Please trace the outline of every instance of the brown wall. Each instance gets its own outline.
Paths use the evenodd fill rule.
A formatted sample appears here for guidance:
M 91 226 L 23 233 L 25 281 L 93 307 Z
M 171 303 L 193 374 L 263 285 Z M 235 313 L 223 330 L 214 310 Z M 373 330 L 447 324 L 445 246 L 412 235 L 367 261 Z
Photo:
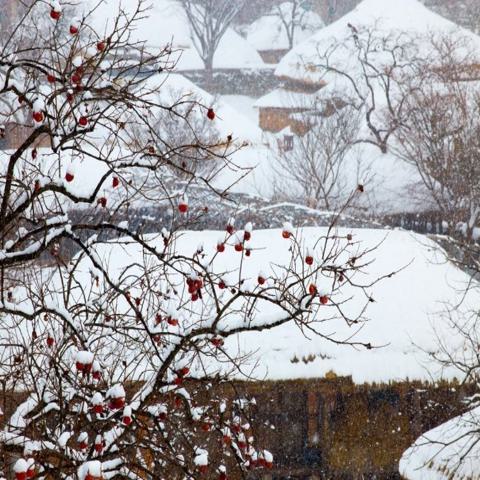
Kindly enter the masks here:
M 398 461 L 401 455 L 419 435 L 464 411 L 465 406 L 462 400 L 476 391 L 474 386 L 461 386 L 452 383 L 428 384 L 413 382 L 356 385 L 348 378 L 331 376 L 327 379 L 266 382 L 242 382 L 221 387 L 225 395 L 241 394 L 256 399 L 257 405 L 252 424 L 255 437 L 259 446 L 269 449 L 274 454 L 275 468 L 267 473 L 272 477 L 265 477 L 265 472 L 255 471 L 248 475 L 252 479 L 265 478 L 299 480 L 310 478 L 353 480 L 364 478 L 398 479 Z M 9 414 L 21 397 L 13 398 L 0 392 L 0 406 Z M 0 465 L 5 458 L 7 451 L 0 454 Z M 228 476 L 232 480 L 236 480 L 236 476 Z M 0 429 L 4 424 L 0 418 Z
M 265 63 L 270 64 L 278 64 L 283 57 L 287 54 L 289 50 L 287 49 L 275 50 L 271 49 L 273 50 L 267 50 L 259 51 L 259 53 Z
M 32 132 L 34 128 L 10 123 L 5 126 L 5 133 L 3 137 L 0 136 L 0 151 L 3 150 L 15 149 L 22 145 L 22 144 L 28 137 Z M 35 147 L 50 147 L 50 138 L 46 135 L 41 135 L 35 143 Z
M 268 132 L 277 133 L 290 126 L 293 132 L 299 135 L 303 135 L 307 130 L 304 124 L 291 118 L 291 115 L 295 113 L 300 113 L 306 110 L 302 109 L 267 108 L 266 108 L 259 108 L 259 125 L 261 129 Z
M 398 478 L 398 462 L 401 455 L 419 435 L 460 413 L 464 410 L 463 398 L 473 393 L 475 387 L 453 388 L 451 384 L 432 385 L 408 382 L 377 385 L 354 385 L 347 377 L 328 380 L 269 382 L 248 385 L 247 389 L 257 400 L 258 410 L 255 424 L 260 427 L 256 433 L 261 444 L 272 450 L 276 459 L 276 469 L 272 472 L 273 478 L 297 480 L 310 478 L 314 475 L 327 479 Z M 270 424 L 276 426 L 273 431 Z

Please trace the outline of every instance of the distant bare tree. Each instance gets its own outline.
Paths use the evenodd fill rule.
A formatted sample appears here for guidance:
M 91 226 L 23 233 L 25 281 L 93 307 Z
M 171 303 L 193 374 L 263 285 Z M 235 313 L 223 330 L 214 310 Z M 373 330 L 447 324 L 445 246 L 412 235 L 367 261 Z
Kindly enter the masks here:
M 298 30 L 304 26 L 306 18 L 310 14 L 309 5 L 309 0 L 290 0 L 275 6 L 271 14 L 277 16 L 280 20 L 288 40 L 288 50 L 292 49 L 295 43 L 295 38 Z
M 212 74 L 214 56 L 216 51 L 222 38 L 231 24 L 234 18 L 243 7 L 245 0 L 181 0 L 191 28 L 194 45 L 202 60 L 208 75 Z
M 318 108 L 313 108 L 303 113 L 297 115 L 302 123 L 308 126 L 308 131 L 302 136 L 295 136 L 289 149 L 281 145 L 278 151 L 277 158 L 279 174 L 277 178 L 282 178 L 282 183 L 277 186 L 280 195 L 287 198 L 300 196 L 302 201 L 307 205 L 313 208 L 337 208 L 344 199 L 347 188 L 358 183 L 364 183 L 365 177 L 361 182 L 358 161 L 355 165 L 357 171 L 352 171 L 350 163 L 347 169 L 347 160 L 354 160 L 354 154 L 352 150 L 358 137 L 360 118 L 360 113 L 348 106 L 340 109 L 335 109 L 327 115 Z
M 395 150 L 398 156 L 416 167 L 431 198 L 448 223 L 453 233 L 460 223 L 464 229 L 467 240 L 473 240 L 473 230 L 480 217 L 480 165 L 478 161 L 478 153 L 480 149 L 480 91 L 470 91 L 471 85 L 450 84 L 444 86 L 443 91 L 438 91 L 438 85 L 430 88 L 424 86 L 423 90 L 416 93 L 409 99 L 409 110 L 408 123 L 396 132 L 398 146 Z

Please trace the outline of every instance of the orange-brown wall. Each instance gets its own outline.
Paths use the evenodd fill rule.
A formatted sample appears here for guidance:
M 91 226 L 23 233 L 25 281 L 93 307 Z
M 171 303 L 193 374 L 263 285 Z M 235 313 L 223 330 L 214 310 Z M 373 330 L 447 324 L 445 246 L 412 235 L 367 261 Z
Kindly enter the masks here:
M 303 135 L 307 129 L 304 124 L 291 118 L 291 115 L 295 113 L 301 113 L 304 109 L 264 108 L 259 108 L 259 125 L 261 129 L 268 132 L 277 133 L 290 126 L 293 132 L 299 135 Z

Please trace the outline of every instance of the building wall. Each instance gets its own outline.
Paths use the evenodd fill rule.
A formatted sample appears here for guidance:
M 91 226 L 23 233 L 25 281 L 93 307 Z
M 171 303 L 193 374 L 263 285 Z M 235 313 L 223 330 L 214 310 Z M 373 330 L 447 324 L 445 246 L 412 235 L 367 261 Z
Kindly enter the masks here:
M 434 385 L 407 382 L 377 385 L 354 385 L 349 378 L 329 379 L 248 384 L 246 388 L 256 398 L 258 407 L 255 424 L 263 426 L 256 434 L 261 444 L 272 450 L 275 458 L 275 468 L 271 473 L 273 479 L 302 480 L 316 478 L 351 480 L 368 478 L 387 479 L 398 478 L 398 462 L 402 453 L 424 432 L 461 413 L 464 409 L 463 399 L 474 392 L 474 386 L 462 388 L 445 383 Z M 273 424 L 275 429 L 269 427 Z
M 0 151 L 5 150 L 11 150 L 20 147 L 23 143 L 33 131 L 32 127 L 9 123 L 4 126 L 5 130 L 3 135 L 0 135 Z M 35 147 L 50 147 L 50 138 L 46 135 L 41 135 L 34 144 Z
M 475 386 L 461 386 L 450 383 L 427 384 L 418 382 L 355 385 L 349 378 L 331 376 L 321 379 L 266 382 L 238 382 L 234 385 L 226 384 L 221 388 L 225 395 L 239 394 L 256 399 L 257 406 L 252 421 L 253 433 L 258 445 L 271 451 L 274 455 L 275 467 L 269 471 L 253 471 L 249 473 L 248 479 L 292 480 L 321 479 L 329 480 L 398 479 L 398 462 L 402 453 L 423 433 L 457 415 L 465 409 L 464 398 L 475 393 Z M 24 396 L 0 392 L 0 406 L 6 413 L 5 417 L 0 419 L 0 428 Z M 3 460 L 8 465 L 9 452 L 0 452 L 0 466 Z M 126 393 L 129 398 L 133 395 L 135 388 L 128 388 Z M 232 480 L 238 480 L 234 475 L 228 476 Z
M 295 134 L 299 135 L 303 135 L 307 130 L 304 124 L 291 118 L 291 115 L 295 113 L 300 113 L 306 110 L 302 109 L 269 108 L 268 108 L 259 108 L 259 125 L 261 129 L 268 132 L 277 133 L 288 127 L 290 127 Z
M 278 64 L 283 57 L 287 54 L 289 50 L 287 49 L 283 49 L 277 50 L 274 49 L 270 50 L 265 50 L 259 51 L 260 56 L 261 56 L 263 61 L 268 64 Z

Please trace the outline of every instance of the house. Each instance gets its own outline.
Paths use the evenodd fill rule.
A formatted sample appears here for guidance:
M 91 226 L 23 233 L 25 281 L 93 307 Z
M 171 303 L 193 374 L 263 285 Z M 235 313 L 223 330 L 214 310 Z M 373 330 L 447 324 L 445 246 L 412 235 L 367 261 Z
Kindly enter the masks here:
M 254 104 L 254 108 L 258 109 L 259 115 L 259 126 L 264 132 L 278 133 L 288 128 L 296 135 L 301 135 L 305 134 L 309 127 L 302 114 L 309 112 L 317 102 L 317 98 L 315 93 L 305 93 L 290 91 L 284 88 L 279 88 L 258 99 Z
M 256 48 L 265 63 L 270 64 L 277 64 L 286 53 L 294 46 L 302 42 L 324 26 L 322 18 L 316 13 L 310 9 L 306 9 L 303 4 L 297 7 L 292 2 L 286 1 L 274 7 L 267 13 L 252 23 L 248 28 L 246 32 L 247 41 Z
M 221 388 L 236 390 L 256 400 L 255 423 L 258 442 L 274 452 L 277 466 L 267 473 L 252 471 L 250 478 L 313 479 L 395 478 L 400 454 L 421 434 L 462 413 L 465 407 L 463 400 L 475 391 L 475 386 L 460 384 L 454 380 L 457 372 L 439 368 L 429 353 L 439 348 L 434 332 L 456 343 L 450 325 L 437 315 L 430 315 L 438 310 L 439 302 L 456 304 L 464 297 L 463 309 L 478 304 L 478 292 L 470 291 L 465 297 L 451 285 L 465 284 L 469 277 L 448 262 L 440 262 L 435 243 L 427 237 L 399 231 L 341 228 L 338 232 L 339 238 L 349 231 L 360 250 L 374 248 L 363 260 L 369 264 L 368 272 L 360 272 L 356 279 L 362 284 L 409 264 L 405 269 L 375 285 L 372 291 L 376 301 L 370 304 L 367 314 L 370 320 L 359 325 L 349 326 L 334 316 L 334 306 L 323 306 L 311 326 L 319 330 L 323 337 L 300 329 L 293 322 L 271 330 L 247 332 L 226 339 L 224 348 L 233 355 L 243 356 L 241 372 Z M 256 275 L 260 269 L 266 272 L 283 264 L 290 258 L 290 242 L 285 242 L 280 230 L 255 230 L 251 241 L 263 253 L 244 265 L 246 277 Z M 192 242 L 202 242 L 206 251 L 213 251 L 218 239 L 218 231 L 185 232 L 178 240 L 179 252 L 191 249 Z M 141 251 L 137 245 L 111 245 L 112 251 L 104 251 L 118 269 Z M 365 307 L 362 299 L 354 297 L 352 302 L 342 302 L 353 294 L 347 289 L 333 298 L 352 316 Z M 371 350 L 336 344 L 325 339 L 334 332 L 339 339 L 352 338 L 360 342 L 373 342 Z M 298 235 L 313 242 L 327 230 L 319 228 L 299 229 Z M 7 413 L 0 426 L 17 403 L 10 401 L 6 395 L 0 395 L 0 407 Z M 233 248 L 225 253 L 225 268 L 231 269 L 238 261 Z M 217 368 L 214 358 L 208 357 L 208 371 L 216 372 Z M 191 365 L 192 377 L 197 366 L 205 370 L 203 359 Z M 117 247 L 126 253 L 121 256 L 116 253 Z M 138 382 L 145 372 L 139 370 Z M 132 397 L 127 388 L 127 401 Z
M 355 43 L 355 31 L 361 34 L 368 29 L 373 29 L 378 37 L 393 38 L 399 35 L 408 35 L 415 38 L 416 46 L 413 53 L 422 53 L 427 55 L 431 46 L 431 35 L 438 37 L 448 35 L 455 39 L 465 39 L 473 45 L 480 47 L 480 37 L 433 12 L 427 8 L 418 0 L 403 0 L 399 2 L 380 0 L 363 0 L 357 7 L 338 20 L 323 28 L 290 51 L 280 62 L 275 70 L 275 74 L 282 79 L 315 85 L 323 81 L 327 81 L 325 68 L 320 65 L 320 55 L 325 52 L 330 52 L 329 59 L 330 65 L 351 72 L 355 67 L 355 62 L 351 61 Z M 330 75 L 327 84 L 335 79 L 335 75 Z
M 319 30 L 313 35 L 296 46 L 284 56 L 275 69 L 275 74 L 283 84 L 281 91 L 272 92 L 256 101 L 260 112 L 261 128 L 267 131 L 278 131 L 289 125 L 296 129 L 294 119 L 287 123 L 286 118 L 293 113 L 298 113 L 302 94 L 305 94 L 305 105 L 311 103 L 309 96 L 315 91 L 317 96 L 327 100 L 341 101 L 342 96 L 354 95 L 352 84 L 342 75 L 334 73 L 322 66 L 327 60 L 321 56 L 324 52 L 328 52 L 328 63 L 337 70 L 349 72 L 353 79 L 356 74 L 360 74 L 358 62 L 352 61 L 352 53 L 355 49 L 355 38 L 354 29 L 358 32 L 362 32 L 366 29 L 373 28 L 379 37 L 383 36 L 392 38 L 396 35 L 413 35 L 418 46 L 414 53 L 422 52 L 427 55 L 433 31 L 437 35 L 450 35 L 454 38 L 466 38 L 472 44 L 480 46 L 480 37 L 459 27 L 423 6 L 418 0 L 406 0 L 402 2 L 387 2 L 383 0 L 363 0 L 356 8 L 335 22 Z M 380 91 L 376 102 L 384 102 Z
M 151 4 L 148 14 L 141 16 L 131 33 L 130 42 L 145 42 L 148 51 L 159 52 L 169 45 L 171 46 L 171 54 L 168 60 L 169 65 L 178 72 L 204 69 L 204 65 L 195 47 L 187 17 L 180 2 L 175 0 L 158 0 Z M 256 50 L 232 28 L 228 28 L 220 42 L 213 60 L 213 69 L 244 69 L 264 67 L 264 63 Z M 116 17 L 120 15 L 120 26 L 122 26 L 135 11 L 136 2 L 112 0 L 100 3 L 92 18 L 93 26 L 99 31 L 107 31 L 113 28 Z

